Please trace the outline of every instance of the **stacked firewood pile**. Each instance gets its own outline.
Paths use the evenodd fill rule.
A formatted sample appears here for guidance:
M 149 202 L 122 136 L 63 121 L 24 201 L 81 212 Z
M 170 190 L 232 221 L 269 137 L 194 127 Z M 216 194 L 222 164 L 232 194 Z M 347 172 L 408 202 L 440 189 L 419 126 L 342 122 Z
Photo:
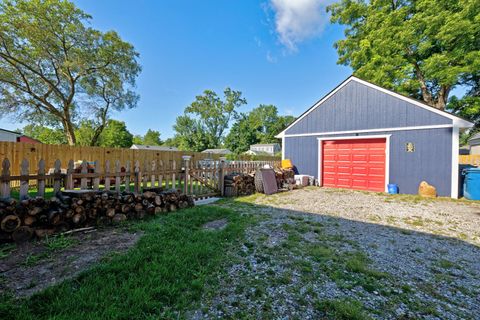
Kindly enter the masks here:
M 283 188 L 288 189 L 292 189 L 295 184 L 295 180 L 294 175 L 295 177 L 295 172 L 291 169 L 276 169 L 275 172 L 276 179 L 278 188 L 281 189 Z
M 225 196 L 229 197 L 238 196 L 249 195 L 255 193 L 254 173 L 250 174 L 239 173 L 237 174 L 230 174 L 225 176 L 224 179 Z
M 224 180 L 225 196 L 229 197 L 238 196 L 249 195 L 255 193 L 255 191 L 262 192 L 264 187 L 256 188 L 255 183 L 255 177 L 261 185 L 261 177 L 256 176 L 261 171 L 257 171 L 249 174 L 240 173 L 236 174 L 230 174 L 225 176 Z M 275 173 L 277 185 L 279 189 L 287 189 L 291 190 L 295 187 L 294 171 L 290 169 L 275 169 Z
M 142 194 L 103 192 L 63 192 L 48 200 L 39 197 L 20 201 L 12 199 L 0 201 L 0 242 L 6 242 L 10 241 L 23 242 L 28 240 L 35 236 L 39 238 L 56 233 L 78 228 L 115 223 L 131 219 L 142 219 L 147 215 L 155 215 L 193 206 L 194 204 L 192 197 L 181 194 L 175 190 L 166 191 L 146 191 Z

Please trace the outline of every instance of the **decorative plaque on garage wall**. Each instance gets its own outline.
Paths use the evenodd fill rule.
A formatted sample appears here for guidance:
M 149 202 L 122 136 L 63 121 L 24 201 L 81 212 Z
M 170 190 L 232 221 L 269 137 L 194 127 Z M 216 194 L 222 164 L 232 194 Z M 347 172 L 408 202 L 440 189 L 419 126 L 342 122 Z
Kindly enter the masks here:
M 414 152 L 415 150 L 415 146 L 413 142 L 408 142 L 405 144 L 406 152 Z

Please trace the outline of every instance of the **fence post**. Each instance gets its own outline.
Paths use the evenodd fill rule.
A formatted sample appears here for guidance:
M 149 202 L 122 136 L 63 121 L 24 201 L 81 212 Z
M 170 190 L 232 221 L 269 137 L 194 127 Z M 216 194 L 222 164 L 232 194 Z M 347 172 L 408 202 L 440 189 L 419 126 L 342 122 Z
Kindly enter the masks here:
M 83 190 L 87 189 L 88 183 L 87 179 L 85 176 L 88 172 L 88 165 L 86 160 L 83 160 L 81 164 L 81 174 L 83 175 L 80 180 L 80 186 L 81 190 Z
M 188 194 L 189 175 L 189 171 L 190 163 L 191 156 L 187 155 L 182 156 L 182 158 L 184 161 L 184 167 L 185 169 L 183 186 L 184 194 Z
M 66 174 L 66 184 L 65 189 L 69 190 L 73 190 L 74 188 L 74 182 L 73 178 L 74 168 L 74 162 L 73 160 L 69 160 L 67 169 Z
M 120 161 L 117 159 L 115 162 L 115 192 L 119 194 L 121 190 L 120 183 L 121 185 L 121 179 L 120 175 L 121 171 Z
M 2 176 L 5 180 L 2 181 L 1 193 L 1 197 L 5 199 L 11 198 L 10 197 L 10 162 L 6 157 L 3 161 L 2 166 Z
M 105 171 L 104 169 L 105 174 L 104 191 L 109 191 L 110 189 L 111 180 L 110 171 L 110 162 L 111 161 L 107 160 L 105 162 Z
M 125 174 L 126 172 L 125 179 L 125 191 L 130 192 L 131 192 L 130 185 L 131 175 L 130 164 L 130 160 L 127 160 L 125 169 L 126 167 Z
M 97 175 L 100 174 L 100 164 L 98 160 L 95 160 L 94 165 L 94 172 L 96 175 L 93 179 L 93 189 L 97 191 L 99 190 L 99 187 L 100 177 Z
M 223 198 L 224 194 L 224 175 L 225 177 L 224 171 L 224 167 L 226 158 L 225 157 L 221 157 L 219 158 L 220 162 L 219 166 L 218 185 L 220 190 L 220 194 Z
M 57 159 L 54 163 L 54 178 L 53 187 L 55 196 L 60 190 L 61 188 L 61 179 L 62 181 L 61 174 L 61 163 L 59 159 Z
M 29 182 L 28 178 L 29 172 L 29 164 L 27 159 L 23 159 L 21 163 L 20 172 L 21 177 L 20 184 L 19 199 L 22 200 L 27 199 L 28 197 Z
M 141 174 L 140 169 L 140 164 L 138 160 L 135 161 L 134 170 L 134 192 L 135 194 L 139 194 L 140 192 L 140 179 L 141 181 L 140 174 Z
M 43 198 L 45 195 L 45 166 L 46 168 L 45 160 L 41 159 L 38 164 L 38 174 L 39 178 L 37 180 L 37 189 L 38 187 L 37 196 L 38 196 Z

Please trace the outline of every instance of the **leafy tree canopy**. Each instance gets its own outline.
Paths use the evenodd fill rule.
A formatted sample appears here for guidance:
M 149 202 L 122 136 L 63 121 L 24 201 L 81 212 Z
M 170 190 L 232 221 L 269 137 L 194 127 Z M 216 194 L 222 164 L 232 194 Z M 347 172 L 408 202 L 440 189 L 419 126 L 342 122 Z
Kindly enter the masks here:
M 278 143 L 279 141 L 275 136 L 288 126 L 295 118 L 292 116 L 278 116 L 278 109 L 272 105 L 261 105 L 247 113 L 240 114 L 237 118 L 225 140 L 225 146 L 230 150 L 237 154 L 249 150 L 250 145 L 258 143 Z
M 58 128 L 52 128 L 40 125 L 29 124 L 22 129 L 17 131 L 21 132 L 25 135 L 47 144 L 66 144 L 67 142 L 64 134 L 62 130 Z
M 133 143 L 136 144 L 144 145 L 159 146 L 163 143 L 161 139 L 160 140 L 160 135 L 161 135 L 159 131 L 148 129 L 145 135 L 143 136 L 139 135 L 135 135 L 133 138 Z
M 82 120 L 79 125 L 75 128 L 76 141 L 76 145 L 84 146 L 98 146 L 100 142 L 98 137 L 94 140 L 96 140 L 94 144 L 92 145 L 92 141 L 97 132 L 96 131 L 96 126 L 94 121 L 92 120 Z
M 328 7 L 332 21 L 346 26 L 345 33 L 346 38 L 337 42 L 335 46 L 339 55 L 339 63 L 352 67 L 355 74 L 377 84 L 418 98 L 439 109 L 445 109 L 451 90 L 458 85 L 469 85 L 468 78 L 480 69 L 480 2 L 476 0 L 388 0 L 342 0 Z
M 100 137 L 100 146 L 105 147 L 111 147 L 128 148 L 132 146 L 133 140 L 133 136 L 127 129 L 125 122 L 121 121 L 113 120 L 109 120 L 107 124 Z
M 141 69 L 137 61 L 138 55 L 131 44 L 123 41 L 115 31 L 102 32 L 87 26 L 91 17 L 76 7 L 73 3 L 63 0 L 5 0 L 0 2 L 0 112 L 36 123 L 47 120 L 62 128 L 66 139 L 70 145 L 76 144 L 75 128 L 84 120 L 90 120 L 95 130 L 90 144 L 95 145 L 107 122 L 111 111 L 135 107 L 137 103 L 138 97 L 133 90 L 136 78 Z
M 237 114 L 236 110 L 241 106 L 247 103 L 240 91 L 235 91 L 228 88 L 224 90 L 224 97 L 223 101 L 214 91 L 209 90 L 205 90 L 203 95 L 197 96 L 194 102 L 185 109 L 184 115 L 177 117 L 174 127 L 175 133 L 175 139 L 178 143 L 179 148 L 183 150 L 202 151 L 208 148 L 217 148 L 221 146 L 223 142 L 226 130 L 228 129 L 231 119 Z
M 161 135 L 159 131 L 148 129 L 146 133 L 143 138 L 145 146 L 146 145 L 154 145 L 159 146 L 162 144 L 162 140 L 160 138 Z

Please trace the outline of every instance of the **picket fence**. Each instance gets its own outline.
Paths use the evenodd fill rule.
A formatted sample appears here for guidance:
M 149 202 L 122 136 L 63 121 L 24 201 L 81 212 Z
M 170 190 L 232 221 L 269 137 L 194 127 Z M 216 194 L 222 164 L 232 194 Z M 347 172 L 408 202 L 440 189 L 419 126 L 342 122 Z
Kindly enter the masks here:
M 55 160 L 53 169 L 47 170 L 45 160 L 40 159 L 35 170 L 31 169 L 30 162 L 25 158 L 20 163 L 19 174 L 12 174 L 11 162 L 8 158 L 3 159 L 0 180 L 0 198 L 11 198 L 14 192 L 18 192 L 19 200 L 34 196 L 45 197 L 47 190 L 54 194 L 61 190 L 106 190 L 119 193 L 123 191 L 132 191 L 138 194 L 147 188 L 160 187 L 167 189 L 181 189 L 184 193 L 200 198 L 215 195 L 221 195 L 223 191 L 223 176 L 232 172 L 241 173 L 248 173 L 266 165 L 276 167 L 280 166 L 280 161 L 227 161 L 223 159 L 217 160 L 192 160 L 192 156 L 186 154 L 181 161 L 146 160 L 142 163 L 138 160 L 134 162 L 116 160 L 112 163 L 107 159 L 103 164 L 99 161 L 88 162 L 84 160 L 79 164 L 70 159 L 65 165 L 59 159 Z M 19 185 L 18 190 L 11 187 Z

